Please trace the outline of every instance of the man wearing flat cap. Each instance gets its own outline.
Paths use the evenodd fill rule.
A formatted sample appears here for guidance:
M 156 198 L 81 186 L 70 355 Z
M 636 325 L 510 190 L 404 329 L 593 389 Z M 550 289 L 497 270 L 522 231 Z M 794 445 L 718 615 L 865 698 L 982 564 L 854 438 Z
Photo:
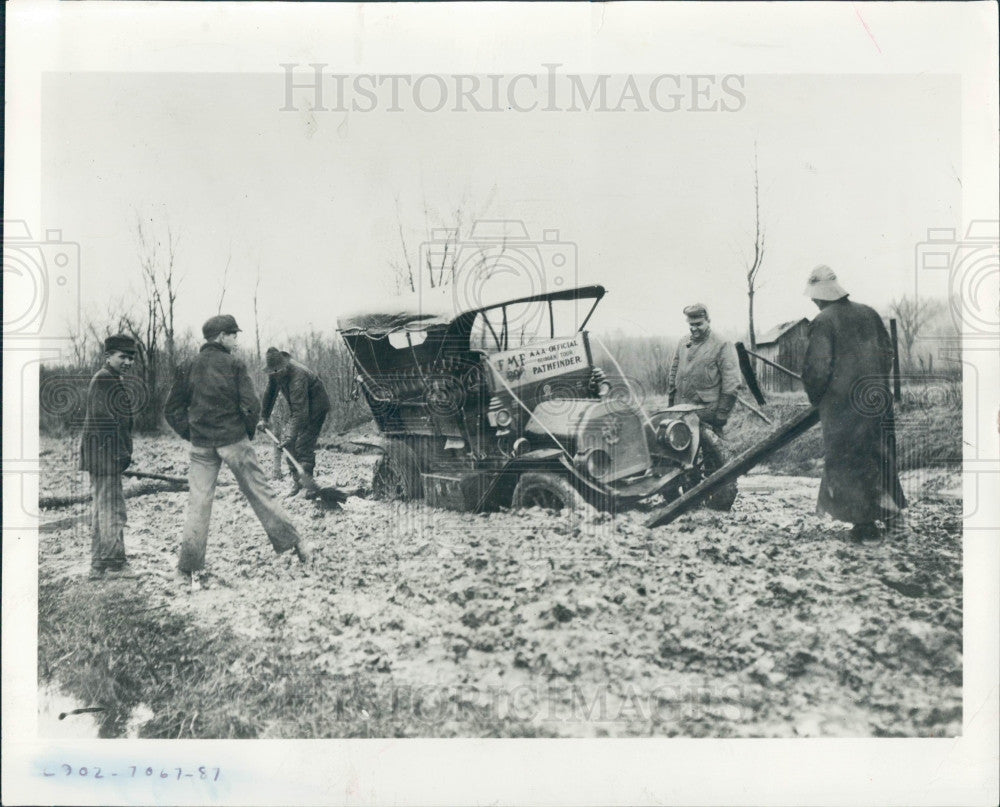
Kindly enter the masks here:
M 883 521 L 891 538 L 903 538 L 906 534 L 903 509 L 907 506 L 896 468 L 894 411 L 889 377 L 893 355 L 891 340 L 880 315 L 870 307 L 849 300 L 847 291 L 840 285 L 834 272 L 827 266 L 818 266 L 810 273 L 805 292 L 821 310 L 810 325 L 802 379 L 811 403 L 819 408 L 825 451 L 824 471 L 816 511 L 853 524 L 851 535 L 855 540 L 878 539 L 877 519 Z
M 122 573 L 126 564 L 124 529 L 127 519 L 121 474 L 131 465 L 133 419 L 132 402 L 121 375 L 132 366 L 136 353 L 136 342 L 130 336 L 115 334 L 104 341 L 104 363 L 91 380 L 88 388 L 80 454 L 80 468 L 89 473 L 92 496 L 92 514 L 91 579 L 99 579 L 105 575 Z
M 330 408 L 329 398 L 323 383 L 315 372 L 291 357 L 288 352 L 269 347 L 266 352 L 266 365 L 264 369 L 268 372 L 268 383 L 263 399 L 261 418 L 258 428 L 266 428 L 279 392 L 283 395 L 289 405 L 290 412 L 289 431 L 282 444 L 289 451 L 307 474 L 312 475 L 315 469 L 317 440 Z M 302 488 L 297 471 L 293 464 L 289 462 L 293 483 L 290 495 L 296 495 Z
M 166 420 L 180 436 L 191 443 L 189 479 L 190 495 L 178 568 L 183 575 L 190 575 L 204 568 L 210 518 L 218 474 L 223 462 L 229 467 L 277 553 L 293 549 L 304 564 L 310 559 L 310 552 L 273 491 L 269 488 L 250 441 L 254 434 L 260 405 L 244 362 L 233 355 L 240 330 L 232 315 L 217 315 L 206 321 L 202 330 L 206 341 L 194 361 L 179 370 L 165 407 Z
M 720 438 L 736 401 L 736 394 L 740 384 L 740 376 L 737 357 L 733 345 L 712 332 L 707 307 L 699 302 L 683 308 L 691 336 L 678 342 L 668 377 L 669 405 L 688 404 L 699 406 L 698 416 L 701 422 L 701 438 L 706 451 L 715 454 L 714 463 L 720 465 L 729 459 L 729 452 Z M 737 483 L 733 481 L 715 492 L 706 503 L 710 508 L 729 511 L 738 493 Z
M 683 403 L 704 406 L 699 415 L 703 422 L 720 434 L 726 424 L 736 401 L 736 394 L 740 384 L 738 362 L 733 345 L 721 338 L 712 331 L 706 307 L 698 302 L 683 309 L 691 336 L 680 341 L 674 355 L 668 378 L 668 388 L 671 405 Z

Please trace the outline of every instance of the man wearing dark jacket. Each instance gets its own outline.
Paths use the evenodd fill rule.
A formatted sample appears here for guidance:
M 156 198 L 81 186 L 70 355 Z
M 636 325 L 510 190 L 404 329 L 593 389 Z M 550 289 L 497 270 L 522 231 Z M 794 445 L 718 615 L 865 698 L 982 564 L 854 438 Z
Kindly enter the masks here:
M 269 374 L 268 385 L 264 395 L 262 413 L 258 428 L 266 428 L 279 392 L 285 397 L 290 409 L 289 432 L 282 443 L 311 477 L 315 468 L 317 440 L 330 408 L 329 398 L 326 389 L 316 373 L 291 357 L 289 353 L 270 346 L 266 352 L 266 370 Z M 289 462 L 293 483 L 291 495 L 298 493 L 302 486 L 295 467 Z
M 193 362 L 179 371 L 166 403 L 165 416 L 172 428 L 192 445 L 189 478 L 190 495 L 179 564 L 180 571 L 187 576 L 204 568 L 209 525 L 217 478 L 222 461 L 229 467 L 265 530 L 276 552 L 294 549 L 302 563 L 309 560 L 310 552 L 266 481 L 250 442 L 254 433 L 260 406 L 244 363 L 233 355 L 240 329 L 232 315 L 219 315 L 209 319 L 202 328 L 206 342 Z
M 131 367 L 135 357 L 136 343 L 132 338 L 119 334 L 107 338 L 104 343 L 104 364 L 93 377 L 88 388 L 85 416 L 80 451 L 80 469 L 89 472 L 93 506 L 92 520 L 91 579 L 98 579 L 109 573 L 120 573 L 126 565 L 124 530 L 127 519 L 121 476 L 131 463 L 133 417 L 131 400 L 121 375 Z
M 838 520 L 853 523 L 852 536 L 856 541 L 878 537 L 875 520 L 885 521 L 890 537 L 903 537 L 906 533 L 903 511 L 907 504 L 897 475 L 893 403 L 889 380 L 893 352 L 891 341 L 880 316 L 872 308 L 851 301 L 830 267 L 820 266 L 813 270 L 805 292 L 821 310 L 811 324 L 802 378 L 810 402 L 819 408 L 825 449 L 825 465 L 816 509 Z

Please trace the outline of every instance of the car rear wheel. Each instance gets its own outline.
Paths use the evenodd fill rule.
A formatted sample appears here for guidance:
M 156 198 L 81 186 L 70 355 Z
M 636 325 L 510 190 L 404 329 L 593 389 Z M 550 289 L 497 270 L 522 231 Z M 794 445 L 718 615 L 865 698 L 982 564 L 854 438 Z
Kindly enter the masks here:
M 373 496 L 377 499 L 395 501 L 408 501 L 422 498 L 423 492 L 418 459 L 413 449 L 405 443 L 397 441 L 391 441 L 374 468 L 372 487 Z
M 573 486 L 566 477 L 557 474 L 544 472 L 526 472 L 520 476 L 513 492 L 512 505 L 516 508 L 540 507 L 546 510 L 584 512 L 590 508 L 581 494 Z

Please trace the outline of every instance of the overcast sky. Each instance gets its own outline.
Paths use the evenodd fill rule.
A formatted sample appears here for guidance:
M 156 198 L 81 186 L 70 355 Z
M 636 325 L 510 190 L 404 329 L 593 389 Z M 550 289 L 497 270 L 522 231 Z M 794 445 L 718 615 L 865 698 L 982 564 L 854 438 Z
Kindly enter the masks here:
M 679 111 L 658 111 L 649 104 L 650 75 L 636 78 L 641 101 L 625 103 L 625 111 L 567 111 L 567 78 L 559 77 L 561 111 L 544 111 L 545 94 L 525 91 L 515 98 L 540 101 L 534 111 L 452 111 L 454 97 L 439 113 L 420 110 L 434 105 L 436 80 L 425 82 L 420 103 L 404 85 L 396 112 L 384 85 L 374 111 L 335 112 L 334 80 L 324 80 L 324 111 L 308 112 L 316 94 L 308 88 L 294 90 L 288 112 L 284 72 L 277 65 L 273 74 L 51 73 L 44 77 L 42 97 L 42 220 L 81 245 L 83 308 L 98 316 L 109 297 L 135 299 L 140 287 L 134 224 L 136 213 L 179 234 L 179 325 L 196 329 L 215 312 L 227 259 L 231 263 L 224 309 L 252 330 L 252 287 L 258 264 L 261 269 L 261 325 L 267 342 L 310 328 L 333 333 L 338 314 L 394 287 L 391 262 L 402 263 L 400 225 L 413 260 L 430 228 L 450 225 L 461 209 L 466 229 L 474 217 L 521 220 L 536 240 L 548 229 L 575 246 L 578 276 L 611 290 L 593 324 L 595 330 L 672 335 L 684 329 L 680 308 L 697 299 L 708 305 L 716 324 L 732 332 L 746 327 L 745 256 L 752 250 L 754 143 L 759 153 L 760 207 L 767 243 L 757 307 L 758 331 L 815 311 L 802 292 L 807 274 L 818 262 L 830 264 L 855 299 L 881 307 L 905 292 L 946 293 L 939 280 L 915 277 L 914 250 L 929 228 L 959 227 L 961 183 L 959 78 L 946 76 L 746 75 L 721 88 L 721 74 L 699 100 L 683 82 Z M 615 76 L 608 106 L 616 104 L 625 76 Z M 691 112 L 691 106 L 714 103 L 732 111 Z M 294 73 L 296 82 L 309 81 L 312 70 L 304 65 Z M 349 77 L 345 105 L 368 100 L 351 92 Z

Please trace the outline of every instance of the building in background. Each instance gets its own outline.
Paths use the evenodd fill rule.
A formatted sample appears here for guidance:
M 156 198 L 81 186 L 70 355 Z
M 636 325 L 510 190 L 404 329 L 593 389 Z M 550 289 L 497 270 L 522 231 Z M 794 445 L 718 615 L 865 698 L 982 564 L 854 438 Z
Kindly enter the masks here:
M 801 375 L 807 345 L 809 320 L 804 318 L 780 324 L 761 335 L 757 341 L 756 351 L 761 356 Z M 761 388 L 773 392 L 781 392 L 802 390 L 801 382 L 762 362 L 756 362 L 756 371 Z

